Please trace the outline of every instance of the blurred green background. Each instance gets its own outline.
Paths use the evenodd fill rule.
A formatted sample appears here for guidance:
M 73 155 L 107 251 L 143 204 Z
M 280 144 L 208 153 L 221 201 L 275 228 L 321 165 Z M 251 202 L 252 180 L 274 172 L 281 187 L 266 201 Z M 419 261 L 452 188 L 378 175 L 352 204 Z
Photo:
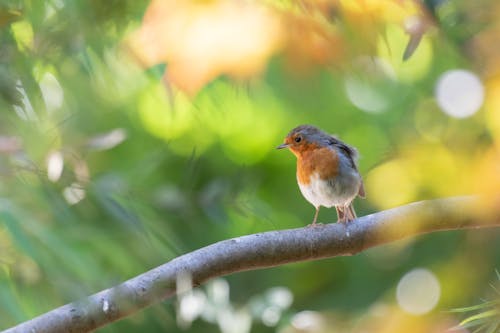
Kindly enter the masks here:
M 301 227 L 310 223 L 315 209 L 302 198 L 295 180 L 295 157 L 288 152 L 275 150 L 291 128 L 304 123 L 316 125 L 359 148 L 361 169 L 368 198 L 354 202 L 360 216 L 414 201 L 474 193 L 494 194 L 500 186 L 500 6 L 495 0 L 467 1 L 273 1 L 251 2 L 223 0 L 155 1 L 2 1 L 0 5 L 0 329 L 4 329 L 59 306 L 110 287 L 181 255 L 220 240 L 263 231 Z M 100 330 L 104 332 L 334 332 L 441 332 L 458 324 L 465 314 L 447 311 L 495 297 L 491 284 L 500 265 L 500 233 L 497 229 L 433 234 L 372 249 L 358 255 L 235 274 L 200 287 L 181 299 L 169 300 Z M 334 209 L 321 209 L 319 222 L 336 221 Z M 420 41 L 407 61 L 401 59 L 410 39 Z

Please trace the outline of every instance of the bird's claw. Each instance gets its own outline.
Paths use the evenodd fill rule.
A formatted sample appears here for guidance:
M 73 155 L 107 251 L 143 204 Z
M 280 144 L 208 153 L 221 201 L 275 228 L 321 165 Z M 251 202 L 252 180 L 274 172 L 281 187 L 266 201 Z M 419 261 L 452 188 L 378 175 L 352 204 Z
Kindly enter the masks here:
M 312 223 L 310 224 L 309 224 L 305 227 L 312 228 L 313 228 L 317 226 L 322 226 L 325 224 L 321 223 Z

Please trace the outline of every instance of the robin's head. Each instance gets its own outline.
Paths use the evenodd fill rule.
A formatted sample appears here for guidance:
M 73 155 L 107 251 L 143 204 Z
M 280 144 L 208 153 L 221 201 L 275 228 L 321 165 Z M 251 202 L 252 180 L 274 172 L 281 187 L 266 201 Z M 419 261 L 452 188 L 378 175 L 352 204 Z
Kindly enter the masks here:
M 305 151 L 317 148 L 328 145 L 328 143 L 331 138 L 332 137 L 319 129 L 313 126 L 309 125 L 301 125 L 289 131 L 290 132 L 286 137 L 283 144 L 279 145 L 277 149 L 289 148 L 295 155 L 299 155 Z

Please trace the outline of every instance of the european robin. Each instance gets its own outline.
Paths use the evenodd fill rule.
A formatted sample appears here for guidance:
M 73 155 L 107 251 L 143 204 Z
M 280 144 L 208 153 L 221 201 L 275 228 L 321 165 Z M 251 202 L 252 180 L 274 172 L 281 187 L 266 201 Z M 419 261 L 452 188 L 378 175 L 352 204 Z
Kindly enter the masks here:
M 291 130 L 285 139 L 283 144 L 279 145 L 277 149 L 289 148 L 297 158 L 297 181 L 302 194 L 316 209 L 312 224 L 316 224 L 320 206 L 329 207 L 335 206 L 339 222 L 348 222 L 354 220 L 356 216 L 352 203 L 356 196 L 364 197 L 365 193 L 362 178 L 358 171 L 356 162 L 358 155 L 357 150 L 334 137 L 313 126 L 307 125 L 301 125 Z

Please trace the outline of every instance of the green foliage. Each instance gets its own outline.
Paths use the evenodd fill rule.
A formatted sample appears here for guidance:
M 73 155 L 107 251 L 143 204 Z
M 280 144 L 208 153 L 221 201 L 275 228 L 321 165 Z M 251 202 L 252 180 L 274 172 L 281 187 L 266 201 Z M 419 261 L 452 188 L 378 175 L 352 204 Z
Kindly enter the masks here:
M 374 32 L 374 40 L 367 41 L 351 22 L 331 8 L 333 18 L 316 20 L 319 13 L 281 1 L 285 18 L 306 25 L 295 30 L 319 27 L 349 35 L 339 47 L 350 55 L 325 64 L 294 62 L 287 52 L 307 58 L 316 40 L 301 37 L 307 50 L 292 47 L 266 58 L 263 72 L 247 80 L 236 80 L 225 71 L 189 96 L 162 75 L 176 64 L 168 63 L 143 69 L 129 50 L 128 37 L 141 25 L 148 3 L 140 1 L 9 1 L 0 3 L 0 282 L 0 330 L 67 303 L 109 287 L 187 252 L 226 238 L 268 230 L 301 227 L 309 223 L 315 210 L 301 197 L 295 179 L 295 159 L 290 153 L 273 150 L 292 127 L 302 123 L 315 124 L 357 147 L 361 155 L 360 166 L 367 188 L 367 200 L 354 202 L 359 216 L 415 200 L 499 189 L 495 145 L 499 142 L 497 109 L 485 107 L 467 119 L 456 119 L 441 112 L 434 93 L 437 80 L 447 69 L 464 68 L 478 72 L 480 66 L 463 52 L 465 34 L 445 22 L 444 35 L 427 35 L 407 64 L 400 60 L 408 36 L 393 22 Z M 422 333 L 444 323 L 454 326 L 459 318 L 452 313 L 442 319 L 441 311 L 467 304 L 485 289 L 492 270 L 500 265 L 499 231 L 470 231 L 434 235 L 374 249 L 354 257 L 288 265 L 267 270 L 242 273 L 227 277 L 231 292 L 230 309 L 246 309 L 256 330 L 294 332 L 302 317 L 315 318 L 315 323 L 347 330 L 379 332 L 386 323 L 403 332 L 415 317 L 401 311 L 394 295 L 400 277 L 416 267 L 426 267 L 435 274 L 441 285 L 440 303 L 430 313 L 417 317 Z M 102 332 L 178 331 L 176 301 L 157 305 L 124 321 L 102 328 Z M 272 288 L 286 288 L 293 294 L 294 304 L 282 308 L 277 326 L 263 324 L 261 306 Z M 462 11 L 478 9 L 459 0 L 456 8 L 443 8 L 462 19 L 459 23 L 467 28 L 476 15 Z M 463 324 L 473 327 L 497 320 L 493 305 Z M 191 332 L 220 331 L 214 320 L 194 320 Z M 319 222 L 336 221 L 335 210 L 321 209 Z M 380 315 L 400 321 L 380 323 Z M 485 90 L 496 85 L 483 77 Z M 488 98 L 496 96 L 493 89 L 485 91 Z M 194 1 L 208 6 L 218 1 Z M 366 16 L 353 17 L 365 23 Z
M 482 332 L 491 333 L 497 332 L 500 328 L 500 292 L 494 285 L 492 287 L 496 294 L 496 299 L 489 301 L 485 301 L 480 304 L 473 306 L 456 309 L 454 312 L 461 313 L 469 313 L 470 315 L 460 323 L 460 327 L 468 329 L 474 333 L 478 333 Z M 496 271 L 498 279 L 496 285 L 500 280 L 500 275 L 498 271 Z

